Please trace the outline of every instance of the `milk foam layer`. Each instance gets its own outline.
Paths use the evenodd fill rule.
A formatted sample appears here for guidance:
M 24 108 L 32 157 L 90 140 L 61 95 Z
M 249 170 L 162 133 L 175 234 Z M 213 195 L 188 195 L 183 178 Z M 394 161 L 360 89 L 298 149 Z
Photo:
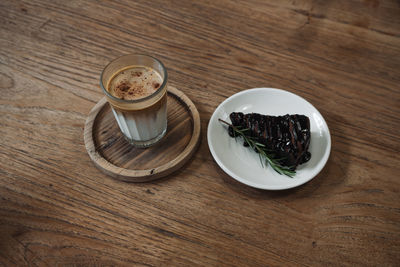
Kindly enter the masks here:
M 107 87 L 108 91 L 114 96 L 121 99 L 126 100 L 133 100 L 142 98 L 152 94 L 160 87 L 163 81 L 162 76 L 153 69 L 148 67 L 142 66 L 131 66 L 121 70 L 116 74 L 112 77 Z

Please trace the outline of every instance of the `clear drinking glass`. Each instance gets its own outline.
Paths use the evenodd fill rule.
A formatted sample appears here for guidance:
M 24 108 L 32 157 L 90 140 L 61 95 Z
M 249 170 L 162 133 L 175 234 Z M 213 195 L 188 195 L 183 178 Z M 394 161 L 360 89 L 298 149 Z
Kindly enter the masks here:
M 148 147 L 160 140 L 165 135 L 167 127 L 167 72 L 161 61 L 153 57 L 145 55 L 129 54 L 120 57 L 114 60 L 105 67 L 101 75 L 100 81 L 100 85 L 105 94 L 107 99 L 111 106 L 114 115 L 121 131 L 130 144 L 139 147 Z M 116 73 L 129 66 L 149 67 L 156 71 L 162 78 L 162 85 L 153 93 L 145 97 L 133 100 L 127 100 L 115 97 L 108 90 L 107 85 Z

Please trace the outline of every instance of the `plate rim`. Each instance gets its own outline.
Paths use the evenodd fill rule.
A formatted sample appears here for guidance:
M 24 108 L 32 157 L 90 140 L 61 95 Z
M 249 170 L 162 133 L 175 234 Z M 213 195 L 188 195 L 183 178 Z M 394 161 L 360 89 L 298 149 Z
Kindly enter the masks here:
M 302 97 L 296 94 L 286 90 L 268 87 L 257 87 L 243 90 L 232 95 L 228 97 L 217 106 L 214 111 L 208 123 L 207 128 L 207 140 L 208 146 L 214 160 L 217 164 L 224 172 L 237 181 L 249 186 L 252 187 L 265 190 L 285 190 L 297 187 L 302 185 L 310 181 L 316 177 L 322 170 L 325 166 L 330 156 L 331 150 L 331 137 L 329 127 L 321 113 L 308 101 Z M 255 92 L 256 91 L 274 91 L 282 93 L 290 94 L 304 101 L 313 108 L 321 118 L 326 129 L 327 141 L 326 151 L 321 159 L 322 163 L 316 173 L 308 178 L 303 180 L 298 180 L 301 182 L 290 185 L 282 186 L 266 186 L 262 184 L 252 182 L 241 177 L 233 172 L 222 163 L 217 155 L 215 150 L 211 142 L 212 137 L 211 134 L 211 127 L 210 127 L 221 108 L 235 98 L 239 97 L 244 94 Z

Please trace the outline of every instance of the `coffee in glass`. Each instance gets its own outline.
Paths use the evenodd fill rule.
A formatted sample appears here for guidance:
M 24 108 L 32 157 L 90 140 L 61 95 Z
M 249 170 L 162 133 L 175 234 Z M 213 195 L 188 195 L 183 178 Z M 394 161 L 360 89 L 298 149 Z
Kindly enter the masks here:
M 120 129 L 124 135 L 128 142 L 138 147 L 147 147 L 157 142 L 165 135 L 167 127 L 167 72 L 163 64 L 158 60 L 150 56 L 130 54 L 116 59 L 106 66 L 101 75 L 100 84 L 111 107 Z

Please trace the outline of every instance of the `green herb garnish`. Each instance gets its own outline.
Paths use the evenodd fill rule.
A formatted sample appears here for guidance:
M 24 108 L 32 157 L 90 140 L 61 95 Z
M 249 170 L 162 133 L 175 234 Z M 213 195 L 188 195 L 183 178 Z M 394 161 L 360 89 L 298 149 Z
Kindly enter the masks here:
M 265 164 L 270 165 L 277 173 L 286 175 L 292 178 L 296 173 L 291 167 L 283 166 L 278 162 L 283 159 L 278 159 L 274 157 L 273 153 L 267 150 L 265 145 L 257 142 L 255 138 L 246 134 L 250 129 L 240 129 L 225 121 L 221 119 L 217 119 L 221 122 L 227 125 L 232 128 L 234 137 L 242 137 L 245 144 L 247 144 L 257 152 L 258 152 L 260 159 L 262 165 L 264 166 L 263 158 L 265 160 Z

